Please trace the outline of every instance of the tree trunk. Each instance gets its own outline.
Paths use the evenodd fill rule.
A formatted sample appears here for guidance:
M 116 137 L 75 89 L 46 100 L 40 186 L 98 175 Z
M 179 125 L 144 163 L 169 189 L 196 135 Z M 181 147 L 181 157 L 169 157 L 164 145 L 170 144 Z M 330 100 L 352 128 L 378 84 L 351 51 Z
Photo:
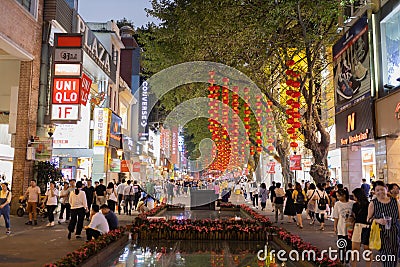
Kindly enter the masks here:
M 289 156 L 290 150 L 287 141 L 278 139 L 276 143 L 276 149 L 280 158 L 281 168 L 282 166 L 283 183 L 287 185 L 289 183 L 295 184 L 293 172 L 290 169 L 290 163 Z
M 330 135 L 323 126 L 316 109 L 314 104 L 304 115 L 305 120 L 302 126 L 302 131 L 305 138 L 305 147 L 311 150 L 314 160 L 310 170 L 310 174 L 316 183 L 321 183 L 325 182 L 328 172 L 328 167 L 327 158 L 329 147 L 330 139 Z

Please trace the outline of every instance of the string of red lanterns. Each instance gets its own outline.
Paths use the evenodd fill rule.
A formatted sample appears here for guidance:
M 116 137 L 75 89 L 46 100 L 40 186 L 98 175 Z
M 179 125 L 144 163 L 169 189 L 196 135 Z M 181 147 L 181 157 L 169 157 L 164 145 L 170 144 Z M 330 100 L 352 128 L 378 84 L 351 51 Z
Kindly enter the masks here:
M 296 71 L 295 71 L 293 67 L 296 63 L 292 60 L 288 60 L 285 65 L 289 68 L 285 72 L 288 77 L 286 83 L 287 87 L 286 94 L 288 97 L 286 103 L 289 107 L 287 108 L 286 113 L 288 116 L 287 123 L 291 126 L 286 130 L 292 140 L 290 144 L 291 148 L 297 148 L 298 144 L 296 141 L 298 138 L 297 130 L 302 126 L 298 119 L 302 116 L 299 111 L 300 105 L 299 99 L 301 95 L 300 91 L 299 91 L 301 84 L 299 80 L 300 74 Z

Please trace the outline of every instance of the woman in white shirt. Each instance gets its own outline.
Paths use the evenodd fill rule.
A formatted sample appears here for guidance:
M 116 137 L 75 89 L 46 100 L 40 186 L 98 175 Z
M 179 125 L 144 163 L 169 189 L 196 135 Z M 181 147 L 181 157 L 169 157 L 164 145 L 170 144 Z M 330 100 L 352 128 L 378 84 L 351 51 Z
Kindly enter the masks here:
M 0 218 L 2 214 L 3 215 L 5 223 L 7 229 L 6 233 L 7 235 L 11 234 L 10 225 L 10 207 L 11 197 L 11 193 L 8 189 L 8 184 L 5 182 L 1 184 L 2 189 L 0 192 Z
M 76 226 L 76 230 L 75 234 L 77 239 L 78 239 L 82 238 L 81 234 L 83 227 L 83 223 L 85 215 L 88 210 L 86 196 L 85 192 L 81 190 L 82 186 L 82 183 L 83 182 L 79 181 L 76 183 L 76 187 L 74 191 L 70 193 L 69 200 L 70 206 L 71 204 L 71 220 L 68 226 L 69 233 L 68 234 L 68 239 L 71 239 L 71 236 L 74 231 Z
M 117 190 L 115 190 L 114 184 L 111 182 L 110 182 L 107 187 L 106 191 L 107 199 L 107 204 L 109 207 L 111 211 L 115 212 L 115 207 L 118 200 Z
M 43 200 L 43 205 L 46 205 L 47 209 L 47 214 L 49 222 L 46 226 L 48 227 L 53 226 L 55 225 L 54 220 L 54 211 L 57 207 L 58 203 L 58 191 L 55 186 L 56 186 L 56 182 L 52 181 L 50 183 L 50 188 L 46 191 L 45 196 L 46 196 L 44 202 Z

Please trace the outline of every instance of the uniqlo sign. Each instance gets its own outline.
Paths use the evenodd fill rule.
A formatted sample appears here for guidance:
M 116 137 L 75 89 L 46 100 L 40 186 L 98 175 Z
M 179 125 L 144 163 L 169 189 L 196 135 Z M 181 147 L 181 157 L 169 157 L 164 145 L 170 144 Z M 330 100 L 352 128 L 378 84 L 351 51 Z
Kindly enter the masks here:
M 52 103 L 55 104 L 79 104 L 80 100 L 80 85 L 81 81 L 80 78 L 54 78 L 53 81 L 53 88 Z
M 86 106 L 86 105 L 90 91 L 91 86 L 92 82 L 92 80 L 84 73 L 82 74 L 81 83 L 80 100 L 80 104 Z

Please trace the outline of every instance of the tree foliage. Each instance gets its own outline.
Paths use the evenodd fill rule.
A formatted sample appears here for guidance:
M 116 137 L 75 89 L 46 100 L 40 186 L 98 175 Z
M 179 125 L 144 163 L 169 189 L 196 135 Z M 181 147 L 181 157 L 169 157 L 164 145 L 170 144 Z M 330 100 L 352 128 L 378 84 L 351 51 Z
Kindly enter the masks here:
M 139 41 L 144 47 L 144 57 L 143 66 L 146 72 L 155 73 L 167 67 L 183 62 L 201 60 L 223 63 L 241 71 L 253 80 L 274 104 L 275 121 L 282 136 L 277 145 L 281 146 L 277 151 L 281 157 L 287 157 L 290 153 L 285 132 L 284 92 L 281 88 L 285 80 L 285 61 L 295 58 L 300 62 L 296 65 L 302 72 L 300 91 L 301 90 L 303 102 L 301 131 L 304 137 L 304 146 L 311 150 L 314 160 L 310 174 L 318 182 L 323 181 L 327 173 L 327 155 L 329 143 L 329 135 L 321 118 L 322 98 L 322 91 L 326 89 L 326 77 L 323 72 L 331 62 L 327 58 L 326 48 L 330 46 L 336 36 L 335 27 L 337 19 L 339 2 L 330 0 L 279 0 L 271 1 L 253 0 L 152 0 L 153 9 L 147 12 L 162 21 L 159 26 L 151 25 L 138 30 Z M 175 95 L 166 97 L 162 102 L 164 106 L 170 108 L 181 101 L 196 94 L 198 87 L 189 85 L 179 88 Z M 193 124 L 187 127 L 188 136 L 192 136 L 193 143 L 198 144 L 193 140 L 200 126 Z

